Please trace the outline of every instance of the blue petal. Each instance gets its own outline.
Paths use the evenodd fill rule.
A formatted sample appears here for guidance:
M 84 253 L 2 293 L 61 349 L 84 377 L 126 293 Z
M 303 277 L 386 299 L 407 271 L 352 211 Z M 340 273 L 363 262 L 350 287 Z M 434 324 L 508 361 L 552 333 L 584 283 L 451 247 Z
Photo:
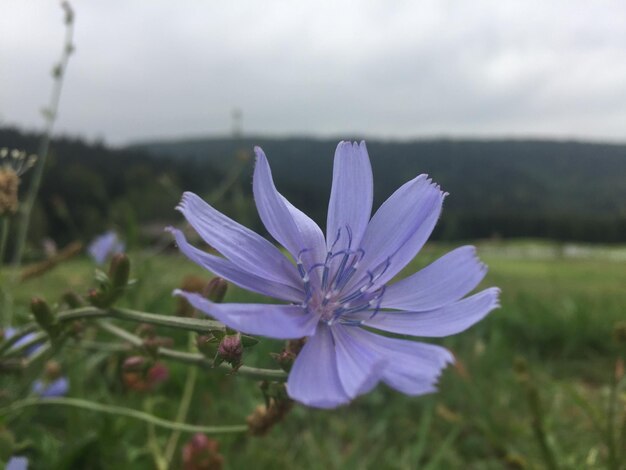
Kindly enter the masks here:
M 177 244 L 182 253 L 194 262 L 217 275 L 243 288 L 248 290 L 280 299 L 295 302 L 302 302 L 305 296 L 304 291 L 298 288 L 288 285 L 282 284 L 263 278 L 257 276 L 239 268 L 226 259 L 209 254 L 198 249 L 189 244 L 181 231 L 173 228 L 166 229 L 174 235 Z
M 425 268 L 410 276 L 387 287 L 381 304 L 381 308 L 387 308 L 418 311 L 431 310 L 461 299 L 475 288 L 483 279 L 487 271 L 486 266 L 477 259 L 475 247 L 465 246 L 456 249 L 440 258 Z
M 6 466 L 5 470 L 28 470 L 28 458 L 21 456 L 16 457 L 11 457 Z
M 205 241 L 241 269 L 257 276 L 295 287 L 301 285 L 301 279 L 295 267 L 272 243 L 217 211 L 194 193 L 185 192 L 177 209 L 181 211 L 187 220 Z
M 348 248 L 347 226 L 351 232 L 353 249 L 358 248 L 370 218 L 371 214 L 373 195 L 373 180 L 370 162 L 365 143 L 340 142 L 335 153 L 332 186 L 328 210 L 326 239 L 329 251 L 339 232 L 341 235 L 334 252 Z
M 365 312 L 358 315 L 364 325 L 381 330 L 395 333 L 427 337 L 442 337 L 455 334 L 463 331 L 482 319 L 491 311 L 499 306 L 498 302 L 499 288 L 489 288 L 467 298 L 434 310 L 413 312 L 407 311 L 379 312 L 370 319 L 371 313 Z
M 443 201 L 445 194 L 424 175 L 420 175 L 402 186 L 382 204 L 369 223 L 361 244 L 365 254 L 360 264 L 360 272 L 354 276 L 349 286 L 353 287 L 359 283 L 368 270 L 379 275 L 375 286 L 383 285 L 412 260 L 424 244 L 430 235 L 440 214 Z
M 450 352 L 439 346 L 417 342 L 386 337 L 372 333 L 360 328 L 359 334 L 363 343 L 368 345 L 371 351 L 383 358 L 388 359 L 381 373 L 381 379 L 388 385 L 406 394 L 413 395 L 419 395 L 436 391 L 436 383 L 443 368 L 448 364 L 454 362 L 454 358 Z
M 302 350 L 298 355 L 291 370 L 287 384 L 287 391 L 291 398 L 308 406 L 320 408 L 333 408 L 348 403 L 350 399 L 343 387 L 338 371 L 336 354 L 332 334 L 329 327 L 324 324 L 320 324 L 315 335 L 309 338 Z
M 300 255 L 308 267 L 324 261 L 325 247 L 325 242 L 322 232 L 315 222 L 288 202 L 275 188 L 270 168 L 264 153 L 260 148 L 256 146 L 255 150 L 257 158 L 253 180 L 253 193 L 259 215 L 269 233 L 297 259 Z
M 59 397 L 63 396 L 67 394 L 69 390 L 69 383 L 66 377 L 61 377 L 51 382 L 45 382 L 41 380 L 36 380 L 32 385 L 32 391 L 37 395 L 44 398 L 48 398 Z
M 279 339 L 295 339 L 314 334 L 318 321 L 317 317 L 306 312 L 302 307 L 293 305 L 249 304 L 220 304 L 212 302 L 196 293 L 185 292 L 177 289 L 173 294 L 184 297 L 193 307 L 215 318 L 229 327 L 247 334 L 258 335 Z
M 368 342 L 359 334 L 363 329 L 356 327 L 336 324 L 331 327 L 335 344 L 338 372 L 343 388 L 350 399 L 373 388 L 380 379 L 380 374 L 387 363 L 387 358 L 381 357 L 368 348 Z

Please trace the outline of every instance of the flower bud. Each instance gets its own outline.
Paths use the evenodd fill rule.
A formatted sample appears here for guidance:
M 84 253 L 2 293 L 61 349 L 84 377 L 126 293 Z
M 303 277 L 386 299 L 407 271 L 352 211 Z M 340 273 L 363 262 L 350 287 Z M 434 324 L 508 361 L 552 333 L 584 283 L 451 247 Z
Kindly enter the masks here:
M 282 420 L 291 409 L 293 405 L 293 401 L 289 400 L 275 400 L 271 399 L 268 405 L 261 405 L 257 406 L 253 413 L 249 415 L 246 419 L 250 433 L 256 436 L 261 436 L 265 434 L 276 424 Z
M 216 440 L 210 439 L 204 434 L 198 433 L 193 436 L 184 446 L 182 450 L 183 470 L 222 470 L 224 458 L 219 453 L 219 444 Z
M 192 275 L 188 275 L 183 278 L 180 286 L 181 290 L 188 292 L 203 293 L 207 288 L 207 280 L 201 277 Z M 193 306 L 182 296 L 177 296 L 177 306 L 175 314 L 178 316 L 186 317 L 190 317 L 194 316 L 195 310 Z
M 124 370 L 122 376 L 124 383 L 128 389 L 138 392 L 152 392 L 156 387 L 169 378 L 169 369 L 163 364 L 158 362 L 151 366 L 147 359 L 142 369 L 136 371 L 130 370 Z M 126 366 L 132 368 L 141 365 L 139 359 L 133 359 L 131 362 L 125 361 L 123 368 Z
M 228 283 L 223 278 L 217 277 L 213 277 L 209 282 L 206 288 L 205 293 L 206 297 L 212 302 L 221 303 L 225 297 L 228 287 Z
M 218 347 L 217 354 L 220 359 L 230 364 L 234 367 L 240 365 L 243 352 L 243 347 L 240 336 L 238 335 L 228 335 L 223 338 Z
M 81 308 L 84 304 L 84 300 L 76 293 L 72 291 L 68 291 L 63 294 L 62 299 L 64 303 L 68 305 L 72 309 Z
M 285 372 L 290 372 L 292 366 L 295 360 L 296 356 L 295 354 L 287 350 L 283 350 L 280 354 L 274 353 L 270 353 L 271 356 Z
M 0 167 L 0 216 L 8 214 L 12 215 L 16 213 L 18 208 L 18 188 L 20 180 L 18 174 L 11 168 Z
M 56 319 L 47 303 L 42 299 L 38 297 L 34 297 L 31 301 L 31 311 L 37 322 L 42 328 L 52 336 L 56 335 L 57 324 Z
M 57 361 L 51 360 L 45 364 L 43 376 L 47 381 L 51 382 L 61 377 L 62 370 L 60 365 Z
M 109 270 L 109 277 L 114 288 L 121 289 L 125 288 L 128 284 L 130 269 L 130 262 L 126 254 L 122 253 L 117 253 L 112 257 Z

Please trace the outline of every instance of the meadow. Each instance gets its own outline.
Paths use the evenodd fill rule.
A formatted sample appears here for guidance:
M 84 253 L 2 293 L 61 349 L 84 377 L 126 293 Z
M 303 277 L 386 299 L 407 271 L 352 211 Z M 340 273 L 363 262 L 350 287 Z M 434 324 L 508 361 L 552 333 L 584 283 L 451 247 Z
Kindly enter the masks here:
M 611 397 L 611 385 L 620 371 L 615 365 L 626 349 L 614 340 L 614 324 L 625 319 L 626 293 L 626 247 L 565 246 L 529 240 L 514 242 L 478 242 L 478 253 L 490 268 L 483 285 L 502 288 L 501 307 L 465 333 L 436 342 L 453 350 L 458 363 L 443 373 L 438 394 L 411 398 L 381 386 L 345 407 L 329 411 L 309 409 L 298 405 L 264 437 L 240 433 L 216 435 L 227 468 L 351 469 L 372 468 L 396 469 L 619 468 L 626 462 L 626 395 Z M 156 468 L 172 432 L 135 419 L 65 407 L 36 406 L 2 416 L 30 458 L 33 468 Z M 128 353 L 118 339 L 83 324 L 80 340 L 70 340 L 57 357 L 70 376 L 70 396 L 85 397 L 97 402 L 147 411 L 174 421 L 192 367 L 166 361 L 171 376 L 154 392 L 138 392 L 125 387 L 120 378 L 120 364 Z M 255 380 L 218 370 L 199 369 L 186 422 L 211 425 L 241 424 L 264 399 Z M 131 252 L 131 277 L 138 280 L 118 305 L 171 316 L 177 307 L 171 292 L 188 275 L 210 276 L 174 251 L 157 253 Z M 82 257 L 65 262 L 42 276 L 23 282 L 14 296 L 22 321 L 27 321 L 27 306 L 32 296 L 41 296 L 53 304 L 68 289 L 84 294 L 93 284 L 94 264 Z M 245 365 L 277 368 L 269 353 L 281 351 L 280 341 L 264 340 L 244 354 Z M 427 245 L 405 272 L 412 272 L 457 245 L 436 243 Z M 156 334 L 171 337 L 177 349 L 187 350 L 195 335 L 159 327 Z M 266 301 L 259 297 L 230 286 L 225 301 Z M 28 379 L 3 375 L 1 386 L 10 397 Z M 174 449 L 173 468 L 180 467 L 180 448 L 192 435 L 185 432 Z M 90 350 L 94 343 L 111 345 L 109 350 Z M 607 410 L 612 405 L 611 428 L 607 425 Z M 132 331 L 135 326 L 115 320 Z

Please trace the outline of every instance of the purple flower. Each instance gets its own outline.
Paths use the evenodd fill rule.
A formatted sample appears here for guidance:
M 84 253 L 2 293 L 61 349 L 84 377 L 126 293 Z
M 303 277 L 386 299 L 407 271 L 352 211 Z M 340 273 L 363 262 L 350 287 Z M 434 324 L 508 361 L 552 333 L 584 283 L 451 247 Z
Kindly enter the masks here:
M 108 231 L 94 239 L 88 247 L 88 252 L 95 262 L 100 265 L 104 263 L 108 257 L 124 251 L 125 247 L 124 243 L 120 241 L 116 232 L 112 231 Z
M 21 456 L 11 457 L 6 466 L 5 470 L 28 470 L 28 458 Z
M 316 223 L 288 202 L 275 188 L 267 160 L 262 150 L 257 147 L 253 191 L 259 215 L 268 231 L 293 256 L 294 264 L 273 244 L 218 212 L 192 193 L 185 193 L 178 208 L 203 239 L 224 256 L 218 257 L 191 246 L 179 230 L 171 229 L 181 251 L 194 262 L 243 288 L 289 302 L 285 304 L 215 304 L 196 293 L 176 291 L 198 309 L 239 331 L 281 339 L 307 337 L 307 341 L 292 367 L 286 386 L 290 397 L 309 406 L 324 408 L 335 407 L 371 390 L 381 381 L 405 394 L 418 395 L 436 391 L 436 383 L 442 369 L 454 360 L 452 354 L 443 347 L 375 334 L 376 330 L 415 336 L 441 337 L 459 333 L 480 320 L 498 305 L 499 289 L 489 288 L 464 299 L 485 277 L 486 267 L 476 257 L 474 247 L 466 246 L 452 251 L 415 274 L 392 284 L 388 282 L 413 259 L 429 237 L 439 217 L 445 195 L 425 174 L 416 177 L 399 188 L 370 219 L 373 195 L 372 172 L 365 144 L 340 142 L 335 153 L 333 180 L 328 213 L 326 238 Z
M 39 379 L 32 383 L 32 392 L 37 395 L 43 398 L 49 398 L 65 396 L 69 390 L 69 380 L 65 377 L 60 377 L 50 381 Z
M 36 333 L 28 333 L 21 338 L 12 345 L 11 349 L 17 348 L 27 343 L 28 343 L 36 337 Z M 19 330 L 10 326 L 4 329 L 4 339 L 7 340 L 13 337 Z M 38 350 L 41 346 L 41 344 L 36 344 L 26 349 L 26 355 L 31 355 Z

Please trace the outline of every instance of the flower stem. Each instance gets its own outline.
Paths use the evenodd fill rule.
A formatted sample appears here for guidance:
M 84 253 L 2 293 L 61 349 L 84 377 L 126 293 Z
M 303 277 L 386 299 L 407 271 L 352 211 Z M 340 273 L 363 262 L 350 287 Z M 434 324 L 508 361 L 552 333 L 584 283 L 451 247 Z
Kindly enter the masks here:
M 179 362 L 197 366 L 206 369 L 215 369 L 213 361 L 209 360 L 201 354 L 197 353 L 192 353 L 179 351 L 167 348 L 159 348 L 157 352 L 158 356 Z M 247 366 L 242 366 L 237 370 L 236 375 L 250 378 L 258 380 L 272 380 L 276 381 L 285 380 L 288 374 L 281 370 L 256 368 Z M 131 333 L 108 322 L 103 321 L 98 323 L 99 327 L 108 332 L 130 343 L 135 346 L 143 346 L 143 340 L 139 337 Z M 219 367 L 232 372 L 232 367 L 225 363 L 221 363 Z
M 230 433 L 244 432 L 248 429 L 247 425 L 208 426 L 194 425 L 182 423 L 174 422 L 160 418 L 146 412 L 114 405 L 107 405 L 77 398 L 57 398 L 33 399 L 29 399 L 19 400 L 4 408 L 0 409 L 0 415 L 9 414 L 31 406 L 48 406 L 52 405 L 73 407 L 101 413 L 110 414 L 141 420 L 159 427 L 183 432 L 196 433 L 200 432 L 207 434 Z
M 4 215 L 0 217 L 1 222 L 0 249 L 0 266 L 2 266 L 4 259 L 5 252 L 8 239 L 9 229 L 9 224 L 10 220 L 8 215 Z
M 183 394 L 176 417 L 176 422 L 185 422 L 187 418 L 197 379 L 198 368 L 189 366 L 187 369 L 187 375 Z M 168 467 L 173 458 L 180 438 L 181 432 L 177 430 L 172 433 L 166 447 L 165 454 L 165 459 Z M 194 342 L 194 337 L 192 333 L 188 333 L 188 348 L 190 352 L 193 352 Z
M 65 73 L 73 47 L 73 14 L 66 11 L 66 28 L 62 54 L 59 62 L 55 67 L 53 74 L 54 82 L 48 107 L 45 111 L 44 116 L 46 124 L 38 150 L 38 159 L 22 210 L 22 215 L 18 229 L 16 241 L 15 258 L 14 257 L 16 267 L 20 266 L 28 232 L 32 210 L 42 181 L 53 128 L 57 115 Z
M 0 277 L 2 274 L 2 270 L 8 238 L 10 221 L 8 215 L 0 216 L 1 223 L 0 234 Z M 0 287 L 0 307 L 5 306 L 6 294 L 5 282 L 2 282 L 2 287 Z M 3 326 L 8 326 L 10 320 L 8 316 L 9 308 L 2 308 L 3 312 L 1 320 Z

